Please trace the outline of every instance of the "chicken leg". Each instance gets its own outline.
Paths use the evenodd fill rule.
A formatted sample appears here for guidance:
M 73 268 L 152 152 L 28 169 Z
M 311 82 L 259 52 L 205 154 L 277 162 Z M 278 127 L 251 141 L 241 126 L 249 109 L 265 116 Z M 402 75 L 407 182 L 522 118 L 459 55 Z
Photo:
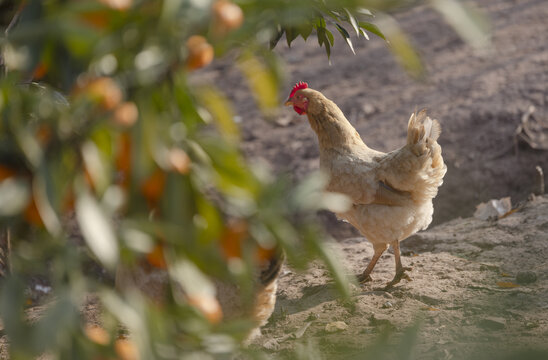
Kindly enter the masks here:
M 365 283 L 369 281 L 372 281 L 370 274 L 375 266 L 378 260 L 387 248 L 388 246 L 385 244 L 375 245 L 374 243 L 374 254 L 372 258 L 363 273 L 358 276 L 357 278 L 360 283 Z
M 413 270 L 409 267 L 403 267 L 401 260 L 399 244 L 399 241 L 395 241 L 391 244 L 394 252 L 396 268 L 396 273 L 393 279 L 386 286 L 387 289 L 398 283 L 403 279 L 410 281 L 413 280 L 404 272 Z
M 404 271 L 411 271 L 412 268 L 403 266 L 401 260 L 400 250 L 399 245 L 399 241 L 393 241 L 391 245 L 394 251 L 396 268 L 396 273 L 394 277 L 386 286 L 387 289 L 398 283 L 403 279 L 410 281 L 412 280 Z M 374 245 L 374 254 L 368 265 L 364 271 L 357 278 L 359 282 L 363 284 L 367 282 L 372 281 L 370 274 L 374 268 L 378 260 L 382 255 L 388 246 L 384 244 L 379 245 Z

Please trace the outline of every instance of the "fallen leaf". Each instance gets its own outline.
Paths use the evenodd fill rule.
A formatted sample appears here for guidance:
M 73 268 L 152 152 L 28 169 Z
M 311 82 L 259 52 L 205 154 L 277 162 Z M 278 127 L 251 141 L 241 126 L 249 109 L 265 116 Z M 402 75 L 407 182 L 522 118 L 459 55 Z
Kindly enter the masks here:
M 520 286 L 520 285 L 510 282 L 497 282 L 496 285 L 502 288 L 515 288 Z

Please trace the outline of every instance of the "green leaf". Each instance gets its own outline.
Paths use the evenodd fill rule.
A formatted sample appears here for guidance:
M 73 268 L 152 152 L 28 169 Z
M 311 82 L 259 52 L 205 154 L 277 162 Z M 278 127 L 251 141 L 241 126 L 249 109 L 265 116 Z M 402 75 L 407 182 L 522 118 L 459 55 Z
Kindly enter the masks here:
M 329 31 L 326 27 L 325 29 L 325 33 L 330 44 L 332 47 L 334 44 L 334 37 L 330 30 Z
M 357 13 L 365 16 L 369 16 L 373 17 L 374 16 L 373 14 L 369 9 L 361 7 L 358 7 L 356 10 Z
M 188 296 L 205 297 L 214 297 L 216 291 L 214 286 L 210 279 L 204 275 L 194 263 L 186 259 L 178 259 L 169 269 L 170 277 L 179 284 Z
M 328 245 L 325 241 L 316 239 L 309 241 L 320 258 L 326 265 L 330 272 L 340 293 L 343 297 L 346 300 L 350 298 L 350 281 L 346 277 L 344 268 L 339 260 L 343 257 L 337 253 L 333 247 Z
M 87 172 L 91 178 L 94 185 L 98 192 L 101 193 L 106 189 L 109 183 L 109 173 L 106 167 L 98 148 L 93 141 L 86 141 L 82 146 L 82 156 Z
M 277 44 L 283 35 L 285 31 L 284 29 L 280 28 L 271 39 L 269 45 L 271 50 L 274 49 Z
M 273 70 L 265 65 L 265 63 L 252 53 L 247 51 L 238 59 L 237 66 L 244 75 L 248 83 L 253 95 L 258 103 L 259 107 L 265 115 L 270 116 L 275 112 L 279 105 L 278 98 L 278 82 Z
M 10 339 L 10 347 L 17 349 L 19 353 L 30 355 L 27 357 L 22 357 L 23 359 L 33 358 L 37 355 L 35 350 L 29 340 L 30 328 L 24 316 L 24 308 L 26 297 L 25 293 L 27 290 L 28 286 L 19 275 L 15 274 L 4 279 L 1 284 L 0 299 L 0 313 L 2 321 L 2 326 Z M 34 352 L 34 356 L 30 356 Z
M 79 224 L 84 238 L 89 247 L 103 265 L 109 269 L 114 269 L 119 257 L 117 239 L 111 224 L 104 211 L 94 197 L 86 191 L 82 191 L 76 201 L 76 212 L 77 220 Z
M 345 8 L 346 9 L 344 9 L 348 17 L 348 20 L 350 24 L 351 24 L 355 31 L 357 36 L 359 37 L 360 33 L 359 26 L 357 21 L 353 15 L 351 14 L 349 10 Z
M 199 90 L 197 94 L 200 101 L 212 116 L 220 132 L 221 136 L 230 141 L 239 141 L 240 136 L 238 127 L 234 121 L 234 114 L 231 105 L 223 94 L 213 87 L 204 87 Z
M 379 18 L 378 22 L 384 30 L 384 33 L 389 44 L 391 50 L 398 59 L 400 63 L 407 71 L 411 75 L 416 78 L 419 78 L 424 75 L 424 70 L 421 59 L 410 43 L 407 37 L 398 24 L 392 17 L 386 15 Z
M 30 186 L 28 182 L 24 180 L 13 177 L 0 181 L 0 205 L 0 217 L 7 216 L 13 216 L 21 213 L 28 203 L 30 199 Z
M 41 352 L 57 347 L 60 348 L 64 347 L 67 340 L 78 328 L 78 322 L 79 310 L 71 300 L 67 293 L 62 295 L 47 311 L 35 326 L 36 327 L 34 341 L 36 348 Z
M 372 23 L 366 22 L 359 22 L 359 27 L 372 33 L 376 35 L 386 41 L 387 40 L 385 36 L 379 28 L 378 26 Z
M 476 48 L 482 48 L 486 46 L 488 42 L 488 32 L 489 27 L 487 19 L 476 10 L 466 3 L 453 0 L 431 0 L 432 5 L 437 11 L 443 15 L 447 23 L 451 25 L 462 38 Z
M 313 26 L 312 24 L 307 24 L 299 27 L 299 33 L 304 40 L 306 41 L 312 32 L 314 27 Z
M 328 58 L 329 59 L 330 59 L 331 49 L 330 43 L 328 39 L 327 32 L 328 30 L 322 27 L 318 27 L 317 30 L 318 42 L 321 47 L 322 44 L 325 48 Z
M 296 29 L 292 28 L 287 28 L 285 29 L 287 45 L 290 47 L 293 40 L 297 38 L 299 36 L 299 32 Z
M 345 40 L 353 53 L 356 54 L 349 34 L 345 28 L 338 24 L 336 24 L 337 29 L 341 35 Z
M 324 18 L 322 17 L 324 16 L 319 16 L 316 21 L 315 27 L 316 26 L 318 28 L 324 28 L 326 27 L 326 23 Z

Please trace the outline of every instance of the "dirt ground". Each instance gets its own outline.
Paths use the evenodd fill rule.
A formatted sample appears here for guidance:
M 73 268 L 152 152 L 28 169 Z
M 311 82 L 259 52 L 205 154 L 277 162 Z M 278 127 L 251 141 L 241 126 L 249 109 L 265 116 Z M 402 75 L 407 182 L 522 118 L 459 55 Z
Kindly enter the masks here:
M 363 287 L 355 287 L 352 301 L 345 305 L 340 302 L 323 267 L 315 262 L 305 274 L 292 272 L 290 264 L 282 271 L 275 313 L 254 346 L 283 357 L 292 349 L 321 358 L 346 359 L 383 358 L 442 359 L 514 359 L 516 351 L 525 351 L 520 358 L 545 359 L 548 353 L 548 217 L 548 196 L 526 201 L 530 193 L 538 190 L 537 164 L 548 173 L 548 151 L 535 150 L 524 143 L 515 144 L 515 132 L 529 108 L 535 106 L 533 117 L 548 122 L 548 1 L 544 0 L 482 0 L 475 3 L 489 16 L 492 28 L 492 49 L 479 53 L 463 42 L 438 14 L 423 6 L 403 11 L 396 16 L 421 55 L 428 73 L 424 81 L 413 80 L 399 66 L 383 41 L 373 36 L 370 41 L 354 39 L 357 56 L 353 55 L 340 38 L 332 52 L 332 66 L 313 38 L 307 43 L 297 40 L 290 50 L 281 42 L 277 51 L 285 61 L 287 93 L 296 81 L 306 81 L 313 88 L 321 91 L 339 105 L 370 147 L 384 151 L 395 149 L 404 143 L 407 121 L 411 112 L 424 107 L 441 122 L 443 130 L 440 141 L 449 170 L 435 202 L 434 227 L 403 242 L 403 263 L 413 267 L 411 282 L 404 281 L 386 292 L 382 286 L 393 277 L 393 255 L 385 253 L 373 273 L 374 281 Z M 237 69 L 225 61 L 213 65 L 198 76 L 218 84 L 234 102 L 243 132 L 243 150 L 250 159 L 268 164 L 277 173 L 290 173 L 297 181 L 319 166 L 316 138 L 306 119 L 282 108 L 274 120 L 265 120 L 258 110 Z M 372 256 L 372 248 L 354 229 L 323 212 L 319 217 L 336 241 L 333 251 L 339 251 L 349 274 L 360 272 Z M 471 217 L 478 203 L 510 195 L 514 204 L 523 202 L 526 206 L 501 220 L 481 220 Z M 339 326 L 339 331 L 329 332 L 326 328 Z M 98 310 L 90 307 L 88 317 Z M 0 344 L 7 343 L 4 335 Z
M 548 266 L 548 196 L 529 201 L 522 209 L 500 220 L 458 219 L 447 222 L 406 240 L 402 244 L 403 262 L 412 268 L 410 282 L 404 280 L 390 290 L 385 290 L 385 285 L 394 277 L 394 260 L 392 254 L 383 255 L 373 273 L 374 281 L 356 288 L 349 304 L 341 303 L 324 267 L 319 263 L 312 264 L 306 274 L 297 274 L 287 267 L 281 276 L 276 311 L 256 345 L 282 355 L 297 347 L 315 349 L 324 358 L 341 359 L 545 359 L 548 355 Z M 361 238 L 348 238 L 333 244 L 333 250 L 339 252 L 350 275 L 361 272 L 373 254 L 371 246 Z M 341 330 L 330 333 L 327 328 L 337 321 L 343 321 Z

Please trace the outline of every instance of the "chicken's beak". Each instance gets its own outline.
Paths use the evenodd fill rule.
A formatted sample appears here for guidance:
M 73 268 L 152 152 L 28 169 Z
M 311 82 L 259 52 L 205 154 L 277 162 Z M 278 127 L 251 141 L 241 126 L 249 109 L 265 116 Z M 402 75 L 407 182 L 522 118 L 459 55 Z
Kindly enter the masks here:
M 284 104 L 284 106 L 292 106 L 294 105 L 291 99 L 288 99 Z

